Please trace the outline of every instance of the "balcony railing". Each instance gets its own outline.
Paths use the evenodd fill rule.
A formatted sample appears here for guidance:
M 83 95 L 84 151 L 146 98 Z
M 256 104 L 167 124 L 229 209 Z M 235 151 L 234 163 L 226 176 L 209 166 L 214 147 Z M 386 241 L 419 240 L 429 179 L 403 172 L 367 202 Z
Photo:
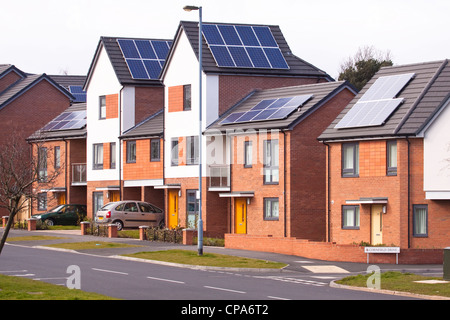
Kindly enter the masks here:
M 86 175 L 86 164 L 72 164 L 72 180 L 71 184 L 75 186 L 78 185 L 85 185 L 87 184 Z
M 230 186 L 230 166 L 226 165 L 210 165 L 209 168 L 209 190 L 212 191 L 216 190 L 219 191 L 225 190 L 229 190 Z

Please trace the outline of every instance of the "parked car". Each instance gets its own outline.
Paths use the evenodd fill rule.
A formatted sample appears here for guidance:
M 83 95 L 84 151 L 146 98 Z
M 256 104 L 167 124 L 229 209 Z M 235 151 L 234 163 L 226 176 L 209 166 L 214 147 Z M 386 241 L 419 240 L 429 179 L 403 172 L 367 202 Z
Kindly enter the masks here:
M 56 207 L 44 213 L 40 214 L 32 215 L 32 218 L 40 219 L 44 224 L 45 222 L 48 226 L 59 225 L 76 225 L 86 217 L 87 210 L 86 209 L 86 205 L 72 204 L 63 204 Z
M 118 230 L 121 230 L 125 227 L 151 226 L 162 227 L 164 226 L 164 214 L 163 210 L 149 203 L 140 201 L 120 201 L 116 202 L 111 202 L 105 205 L 96 213 L 95 220 L 96 223 L 105 224 L 118 224 Z

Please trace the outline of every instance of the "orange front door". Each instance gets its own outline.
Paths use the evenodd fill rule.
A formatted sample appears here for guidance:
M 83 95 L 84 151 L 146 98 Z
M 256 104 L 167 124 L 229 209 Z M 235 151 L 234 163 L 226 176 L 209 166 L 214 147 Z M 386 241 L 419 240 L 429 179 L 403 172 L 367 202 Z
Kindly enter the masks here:
M 179 225 L 178 220 L 178 190 L 169 190 L 168 193 L 169 200 L 168 207 L 169 207 L 168 214 L 168 224 L 169 228 L 173 229 L 177 227 Z
M 235 201 L 235 233 L 240 234 L 246 234 L 247 232 L 247 228 L 246 224 L 247 220 L 247 203 L 246 198 L 236 198 Z

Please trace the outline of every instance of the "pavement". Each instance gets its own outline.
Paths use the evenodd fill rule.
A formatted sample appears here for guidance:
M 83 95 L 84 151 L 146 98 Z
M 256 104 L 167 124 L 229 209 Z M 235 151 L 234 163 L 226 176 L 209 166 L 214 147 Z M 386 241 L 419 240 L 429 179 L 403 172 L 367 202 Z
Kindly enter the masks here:
M 145 251 L 157 251 L 173 249 L 181 249 L 197 251 L 197 245 L 186 245 L 163 242 L 143 241 L 138 239 L 122 238 L 112 238 L 93 236 L 81 236 L 80 230 L 49 230 L 29 231 L 25 230 L 11 229 L 8 236 L 8 239 L 15 237 L 34 236 L 42 235 L 54 237 L 56 239 L 46 240 L 40 240 L 9 242 L 17 245 L 35 247 L 40 247 L 51 244 L 86 241 L 115 242 L 136 245 L 138 247 L 117 248 L 80 250 L 80 252 L 85 252 L 94 253 L 94 250 L 96 255 L 105 256 L 116 257 L 120 255 Z M 362 263 L 340 262 L 317 260 L 296 256 L 265 252 L 234 249 L 210 246 L 204 246 L 203 253 L 216 253 L 258 259 L 280 262 L 288 264 L 281 272 L 290 272 L 340 275 L 343 277 L 354 274 L 366 274 L 370 264 Z M 428 265 L 409 265 L 387 264 L 377 264 L 381 272 L 392 271 L 408 272 L 430 276 L 443 277 L 443 266 L 434 264 Z M 3 228 L 0 227 L 0 235 L 3 234 Z

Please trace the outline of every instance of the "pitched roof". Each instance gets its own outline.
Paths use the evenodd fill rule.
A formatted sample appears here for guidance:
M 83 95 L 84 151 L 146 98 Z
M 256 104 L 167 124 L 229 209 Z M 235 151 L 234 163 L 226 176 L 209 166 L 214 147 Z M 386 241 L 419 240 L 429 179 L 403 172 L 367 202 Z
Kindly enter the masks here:
M 218 67 L 212 54 L 204 37 L 202 37 L 202 56 L 203 54 L 202 68 L 205 73 L 240 74 L 287 76 L 310 77 L 320 77 L 332 81 L 334 80 L 325 72 L 294 55 L 291 51 L 279 27 L 280 26 L 266 25 L 264 26 L 269 27 L 290 69 L 275 69 L 253 68 Z M 180 35 L 183 29 L 188 39 L 197 58 L 199 57 L 198 34 L 199 29 L 198 22 L 185 21 L 181 21 L 178 28 L 175 38 L 175 43 Z M 170 51 L 163 72 L 163 76 L 171 56 L 177 45 L 173 45 Z M 221 25 L 231 25 L 250 26 L 247 24 L 213 23 Z M 213 24 L 204 22 L 204 24 Z
M 137 38 L 115 37 L 110 37 L 102 36 L 100 39 L 95 53 L 89 69 L 84 87 L 85 91 L 88 84 L 93 71 L 97 60 L 101 50 L 101 48 L 104 48 L 108 56 L 110 61 L 118 80 L 121 85 L 146 85 L 161 86 L 162 84 L 160 79 L 153 80 L 133 79 L 119 45 L 117 41 L 118 39 L 141 40 L 150 40 L 171 41 L 173 40 L 159 39 L 147 39 Z
M 120 137 L 122 139 L 133 139 L 147 137 L 158 136 L 162 136 L 164 131 L 163 124 L 164 120 L 163 118 L 164 114 L 163 109 L 159 110 L 159 111 L 140 122 L 140 123 L 124 132 Z
M 319 140 L 348 139 L 387 136 L 416 135 L 432 117 L 438 109 L 448 98 L 450 91 L 450 67 L 447 60 L 413 64 L 382 68 L 366 85 L 342 112 L 319 137 Z M 381 125 L 349 128 L 335 128 L 339 121 L 344 117 L 375 82 L 380 77 L 406 74 L 414 72 L 414 76 L 397 95 L 396 98 L 404 98 L 403 103 L 397 108 L 392 113 Z
M 29 137 L 26 139 L 29 141 L 57 140 L 66 139 L 85 138 L 87 135 L 86 124 L 80 128 L 68 130 L 52 130 L 46 131 L 42 129 L 46 127 L 45 126 L 35 132 Z M 81 111 L 86 111 L 86 103 L 76 103 L 71 106 L 59 115 L 52 120 L 51 122 L 60 117 L 62 113 L 74 112 Z
M 332 82 L 313 84 L 262 90 L 258 90 L 254 91 L 235 106 L 231 108 L 207 128 L 205 134 L 214 134 L 219 130 L 225 133 L 227 130 L 252 129 L 256 130 L 261 129 L 291 129 L 297 124 L 335 95 L 346 88 L 352 91 L 356 94 L 356 90 L 347 81 Z M 303 95 L 312 95 L 312 97 L 297 110 L 290 114 L 287 118 L 278 120 L 270 120 L 247 122 L 228 124 L 220 123 L 231 114 L 237 112 L 245 112 L 254 107 L 263 100 L 299 96 Z

